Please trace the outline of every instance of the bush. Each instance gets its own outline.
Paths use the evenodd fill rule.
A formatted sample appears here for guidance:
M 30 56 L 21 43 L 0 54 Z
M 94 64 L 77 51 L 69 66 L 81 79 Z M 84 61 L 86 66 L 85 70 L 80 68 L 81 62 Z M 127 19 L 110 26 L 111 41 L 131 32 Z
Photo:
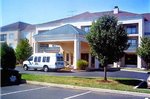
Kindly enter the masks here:
M 85 70 L 88 66 L 88 62 L 85 60 L 78 60 L 77 63 L 77 69 L 81 70 Z
M 9 47 L 6 43 L 2 43 L 0 48 L 1 62 L 1 68 L 6 69 L 14 69 L 16 65 L 16 58 L 15 53 L 13 49 L 14 48 Z

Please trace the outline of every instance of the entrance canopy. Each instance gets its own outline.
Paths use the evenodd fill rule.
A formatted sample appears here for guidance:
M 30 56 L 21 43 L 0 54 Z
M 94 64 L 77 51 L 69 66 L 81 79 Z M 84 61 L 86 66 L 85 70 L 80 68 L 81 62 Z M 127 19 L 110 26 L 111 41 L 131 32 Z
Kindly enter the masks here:
M 85 38 L 86 32 L 72 25 L 68 24 L 67 25 L 61 26 L 45 32 L 40 33 L 35 35 L 34 38 L 36 42 L 40 42 L 55 41 L 71 41 L 75 39 L 80 39 L 80 41 L 84 41 L 87 42 Z

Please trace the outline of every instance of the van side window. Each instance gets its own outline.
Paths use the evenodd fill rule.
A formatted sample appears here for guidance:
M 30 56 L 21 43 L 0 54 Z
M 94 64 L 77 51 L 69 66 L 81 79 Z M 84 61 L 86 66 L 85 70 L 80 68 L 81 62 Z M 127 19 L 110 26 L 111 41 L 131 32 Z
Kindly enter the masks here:
M 37 62 L 37 57 L 35 57 L 34 60 L 34 62 Z
M 38 57 L 38 62 L 41 62 L 41 57 Z
M 43 62 L 46 62 L 46 57 L 43 57 Z
M 28 58 L 28 61 L 33 61 L 33 56 L 32 56 Z
M 47 57 L 47 61 L 45 62 L 49 62 L 50 61 L 50 57 Z

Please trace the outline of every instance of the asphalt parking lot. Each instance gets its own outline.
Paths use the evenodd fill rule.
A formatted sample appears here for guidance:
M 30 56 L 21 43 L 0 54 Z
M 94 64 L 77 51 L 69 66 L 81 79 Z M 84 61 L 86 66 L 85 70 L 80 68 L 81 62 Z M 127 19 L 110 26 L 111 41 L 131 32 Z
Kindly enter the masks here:
M 142 97 L 131 95 L 115 94 L 110 93 L 98 92 L 97 92 L 86 90 L 80 90 L 64 88 L 54 87 L 45 86 L 37 85 L 26 84 L 23 84 L 19 85 L 3 87 L 1 89 L 1 99 L 149 99 L 145 96 L 146 97 Z

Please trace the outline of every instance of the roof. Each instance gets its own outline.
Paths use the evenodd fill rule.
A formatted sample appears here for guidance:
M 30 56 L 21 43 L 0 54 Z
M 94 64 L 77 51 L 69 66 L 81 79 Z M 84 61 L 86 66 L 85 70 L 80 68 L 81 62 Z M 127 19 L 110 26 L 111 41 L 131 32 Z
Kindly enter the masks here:
M 15 23 L 14 23 L 4 26 L 1 27 L 1 30 L 2 32 L 7 31 L 18 31 L 16 30 L 23 31 L 28 31 L 35 30 L 35 26 L 27 23 L 21 22 L 17 22 Z
M 137 16 L 143 16 L 146 20 L 150 21 L 150 13 L 142 14 L 133 13 L 124 11 L 119 11 L 119 13 L 117 14 L 113 14 L 113 11 L 107 11 L 103 12 L 94 12 L 96 13 L 85 12 L 74 16 L 61 19 L 45 23 L 35 25 L 38 27 L 52 26 L 61 25 L 62 23 L 77 22 L 92 21 L 96 20 L 97 19 L 103 15 L 110 14 L 111 14 L 117 17 L 118 18 L 128 17 Z
M 72 25 L 68 24 L 61 26 L 48 31 L 39 33 L 40 34 L 38 34 L 34 36 L 47 35 L 67 35 L 65 36 L 70 35 L 72 34 L 73 35 L 79 34 L 77 35 L 85 35 L 86 33 L 86 32 Z
M 142 14 L 144 18 L 148 21 L 150 21 L 150 13 L 146 13 Z

